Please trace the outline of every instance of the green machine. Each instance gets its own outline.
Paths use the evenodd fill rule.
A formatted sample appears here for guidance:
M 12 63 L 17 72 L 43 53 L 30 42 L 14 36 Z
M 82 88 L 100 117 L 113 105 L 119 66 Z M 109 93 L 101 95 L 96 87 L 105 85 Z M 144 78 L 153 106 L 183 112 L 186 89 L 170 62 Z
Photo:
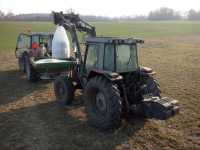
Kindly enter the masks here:
M 67 70 L 66 74 L 57 76 L 54 82 L 54 89 L 57 100 L 65 104 L 69 105 L 72 103 L 74 96 L 74 92 L 78 89 L 82 89 L 83 95 L 82 94 L 88 117 L 88 122 L 93 126 L 99 129 L 104 130 L 116 127 L 120 124 L 122 118 L 129 116 L 130 113 L 139 114 L 149 118 L 166 119 L 176 114 L 179 110 L 178 101 L 171 98 L 161 96 L 160 86 L 154 77 L 155 73 L 151 68 L 139 66 L 138 57 L 138 44 L 144 44 L 143 40 L 132 38 L 104 37 L 96 37 L 95 27 L 82 20 L 77 14 L 72 13 L 68 14 L 64 14 L 61 12 L 55 13 L 53 13 L 55 25 L 62 26 L 68 31 L 71 37 L 74 53 L 73 59 L 76 60 L 74 66 L 70 69 Z M 84 45 L 85 49 L 81 49 L 80 43 L 78 39 L 77 32 L 86 32 L 87 34 Z

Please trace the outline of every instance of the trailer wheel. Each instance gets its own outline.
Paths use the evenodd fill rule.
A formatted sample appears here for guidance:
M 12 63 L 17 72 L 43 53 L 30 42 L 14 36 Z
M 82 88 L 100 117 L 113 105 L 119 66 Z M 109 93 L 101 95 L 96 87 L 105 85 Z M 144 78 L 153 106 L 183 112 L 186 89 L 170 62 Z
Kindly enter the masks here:
M 86 86 L 85 90 L 84 91 L 84 99 L 88 116 L 88 120 L 91 125 L 101 130 L 106 130 L 111 128 L 116 127 L 120 124 L 121 119 L 122 107 L 120 93 L 116 85 L 115 85 L 103 78 L 98 76 L 91 79 Z
M 56 78 L 54 82 L 54 89 L 55 95 L 57 100 L 62 103 L 68 105 L 70 105 L 74 97 L 74 88 L 73 83 L 71 78 L 64 76 L 66 77 L 60 76 Z
M 28 81 L 33 82 L 35 82 L 39 80 L 39 77 L 37 73 L 31 64 L 28 56 L 26 54 L 25 56 L 25 68 L 26 74 Z

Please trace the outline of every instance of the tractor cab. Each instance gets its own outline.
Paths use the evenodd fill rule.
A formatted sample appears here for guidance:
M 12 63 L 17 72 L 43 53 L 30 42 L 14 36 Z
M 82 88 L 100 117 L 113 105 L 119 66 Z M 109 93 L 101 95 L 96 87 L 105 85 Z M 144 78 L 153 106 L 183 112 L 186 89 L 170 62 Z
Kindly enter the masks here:
M 28 53 L 28 54 L 36 59 L 39 57 L 49 56 L 51 55 L 52 43 L 53 33 L 43 32 L 31 32 L 29 33 L 20 33 L 17 39 L 16 51 L 16 55 L 17 57 L 21 57 L 24 52 Z
M 144 43 L 144 41 L 142 40 L 130 38 L 122 38 L 102 37 L 97 37 L 95 38 L 88 38 L 86 41 L 85 68 L 85 72 L 89 73 L 93 69 L 97 70 L 101 70 L 120 73 L 132 72 L 138 69 L 139 65 L 138 66 L 138 61 L 137 44 L 140 43 Z

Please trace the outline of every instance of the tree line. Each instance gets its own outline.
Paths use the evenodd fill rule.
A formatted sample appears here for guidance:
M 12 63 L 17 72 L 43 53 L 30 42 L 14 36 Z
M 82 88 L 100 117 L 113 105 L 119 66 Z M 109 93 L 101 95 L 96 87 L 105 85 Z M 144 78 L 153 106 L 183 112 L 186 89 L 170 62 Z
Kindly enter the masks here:
M 123 20 L 127 21 L 132 20 L 137 20 L 141 21 L 146 20 L 158 21 L 173 20 L 189 20 L 196 21 L 200 20 L 200 10 L 198 11 L 197 11 L 193 9 L 190 10 L 184 14 L 181 14 L 181 13 L 170 8 L 164 7 L 163 7 L 156 10 L 152 11 L 147 15 L 128 16 L 115 17 L 115 18 L 100 16 L 90 15 L 80 16 L 84 19 L 88 21 L 100 21 L 119 20 Z M 0 20 L 21 21 L 50 21 L 53 19 L 51 15 L 51 14 L 40 13 L 26 14 L 22 14 L 16 15 L 11 12 L 5 13 L 4 12 L 0 10 Z
M 179 12 L 169 8 L 163 7 L 159 9 L 154 11 L 151 11 L 147 17 L 148 20 L 191 20 L 195 21 L 196 19 L 196 21 L 200 20 L 200 10 L 198 11 L 197 11 L 193 9 L 190 10 L 184 14 L 182 14 Z

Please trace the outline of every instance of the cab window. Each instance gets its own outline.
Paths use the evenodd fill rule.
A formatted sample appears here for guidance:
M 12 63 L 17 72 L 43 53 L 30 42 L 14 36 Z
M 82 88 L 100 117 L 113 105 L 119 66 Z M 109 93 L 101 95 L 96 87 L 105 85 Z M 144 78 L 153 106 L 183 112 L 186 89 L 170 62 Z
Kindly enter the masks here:
M 43 45 L 42 44 L 46 47 L 44 48 L 51 49 L 51 37 L 47 35 L 44 35 L 40 36 L 40 40 L 39 38 L 40 42 L 39 45 Z
M 105 45 L 104 58 L 104 69 L 110 71 L 114 71 L 114 45 L 112 44 L 107 44 Z
M 34 35 L 32 36 L 31 47 L 33 49 L 37 49 L 39 46 L 39 35 Z
M 30 37 L 27 35 L 20 35 L 18 39 L 17 46 L 18 49 L 26 49 L 30 48 Z
M 136 45 L 131 45 L 121 44 L 116 46 L 116 68 L 117 72 L 127 72 L 134 71 L 137 67 L 138 66 L 137 61 L 137 52 Z
M 39 36 L 38 35 L 34 35 L 33 37 L 32 35 L 32 43 L 35 42 L 38 44 L 39 44 Z
M 86 70 L 88 71 L 92 69 L 102 69 L 103 65 L 102 59 L 103 57 L 102 58 L 103 54 L 103 45 L 101 44 L 92 44 L 88 46 L 87 54 L 86 65 Z

